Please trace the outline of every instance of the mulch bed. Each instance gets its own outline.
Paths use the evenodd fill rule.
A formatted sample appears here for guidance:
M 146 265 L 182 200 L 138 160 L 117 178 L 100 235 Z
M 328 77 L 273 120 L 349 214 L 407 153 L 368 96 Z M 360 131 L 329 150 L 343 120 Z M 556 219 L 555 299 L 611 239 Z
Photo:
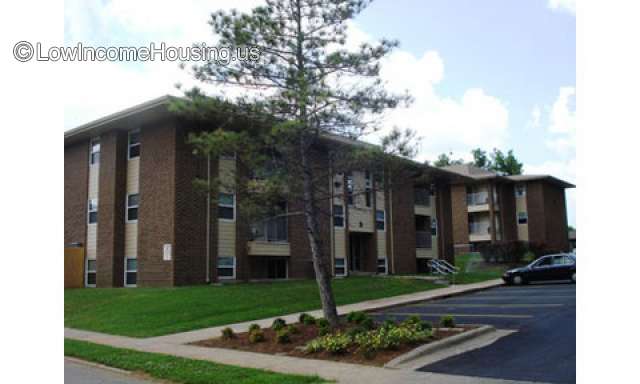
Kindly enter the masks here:
M 382 366 L 393 359 L 421 345 L 461 333 L 476 327 L 470 326 L 460 326 L 461 330 L 434 329 L 434 337 L 426 343 L 405 344 L 394 350 L 386 350 L 378 351 L 373 358 L 367 359 L 353 347 L 344 354 L 332 354 L 327 352 L 307 353 L 302 349 L 307 343 L 318 336 L 318 331 L 316 325 L 307 325 L 296 323 L 295 327 L 299 329 L 299 333 L 290 335 L 291 342 L 283 344 L 276 343 L 275 338 L 276 332 L 268 328 L 264 328 L 265 341 L 257 343 L 250 343 L 248 337 L 248 332 L 238 333 L 231 339 L 214 338 L 191 343 L 194 345 L 208 347 L 233 349 L 274 355 L 291 356 L 304 358 L 328 360 L 349 363 L 378 366 Z M 352 325 L 341 325 L 340 330 L 347 331 Z

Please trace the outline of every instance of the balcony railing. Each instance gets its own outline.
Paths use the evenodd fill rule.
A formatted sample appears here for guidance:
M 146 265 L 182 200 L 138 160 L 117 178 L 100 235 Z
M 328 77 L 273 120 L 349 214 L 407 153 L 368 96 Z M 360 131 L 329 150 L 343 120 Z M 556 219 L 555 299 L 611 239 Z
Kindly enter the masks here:
M 473 193 L 467 194 L 467 204 L 468 206 L 489 204 L 489 196 L 488 192 L 476 192 L 478 193 Z
M 432 247 L 432 235 L 431 231 L 416 231 L 416 248 L 429 249 L 433 248 Z
M 490 227 L 489 223 L 469 223 L 469 234 L 472 235 L 479 235 L 490 234 Z

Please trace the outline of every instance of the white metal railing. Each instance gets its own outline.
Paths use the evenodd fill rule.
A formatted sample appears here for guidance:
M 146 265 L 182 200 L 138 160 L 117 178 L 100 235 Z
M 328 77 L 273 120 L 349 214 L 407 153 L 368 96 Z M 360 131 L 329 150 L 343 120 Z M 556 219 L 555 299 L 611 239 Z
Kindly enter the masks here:
M 467 205 L 471 206 L 476 205 L 480 205 L 489 204 L 489 196 L 488 192 L 485 191 L 481 192 L 471 193 L 467 194 Z
M 445 260 L 437 259 L 432 259 L 429 261 L 429 265 L 433 273 L 438 274 L 444 275 L 457 274 L 458 272 L 458 268 L 452 265 Z

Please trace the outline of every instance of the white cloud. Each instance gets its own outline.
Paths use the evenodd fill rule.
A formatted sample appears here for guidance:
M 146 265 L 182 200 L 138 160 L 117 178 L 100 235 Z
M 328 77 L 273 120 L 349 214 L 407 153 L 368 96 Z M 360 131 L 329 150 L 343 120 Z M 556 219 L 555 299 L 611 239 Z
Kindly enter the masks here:
M 577 0 L 548 0 L 547 7 L 555 11 L 562 11 L 570 13 L 574 15 L 576 14 L 576 6 Z
M 559 91 L 558 95 L 551 109 L 549 117 L 549 125 L 546 130 L 550 134 L 551 138 L 547 140 L 547 146 L 561 155 L 573 152 L 575 152 L 576 138 L 576 118 L 575 103 L 576 91 L 574 87 L 562 87 Z
M 527 128 L 536 128 L 540 127 L 542 114 L 541 108 L 537 105 L 536 105 L 532 108 L 530 120 L 527 124 Z

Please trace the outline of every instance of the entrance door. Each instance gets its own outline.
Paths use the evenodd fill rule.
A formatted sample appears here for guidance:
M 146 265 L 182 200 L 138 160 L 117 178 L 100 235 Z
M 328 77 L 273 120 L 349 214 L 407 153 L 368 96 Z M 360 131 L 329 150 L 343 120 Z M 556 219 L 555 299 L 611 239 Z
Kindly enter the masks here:
M 367 258 L 366 251 L 367 253 L 366 235 L 352 233 L 350 236 L 350 249 L 349 266 L 351 271 L 362 271 L 363 265 L 363 261 Z
M 270 258 L 267 262 L 267 277 L 270 279 L 287 279 L 287 260 L 283 258 Z

